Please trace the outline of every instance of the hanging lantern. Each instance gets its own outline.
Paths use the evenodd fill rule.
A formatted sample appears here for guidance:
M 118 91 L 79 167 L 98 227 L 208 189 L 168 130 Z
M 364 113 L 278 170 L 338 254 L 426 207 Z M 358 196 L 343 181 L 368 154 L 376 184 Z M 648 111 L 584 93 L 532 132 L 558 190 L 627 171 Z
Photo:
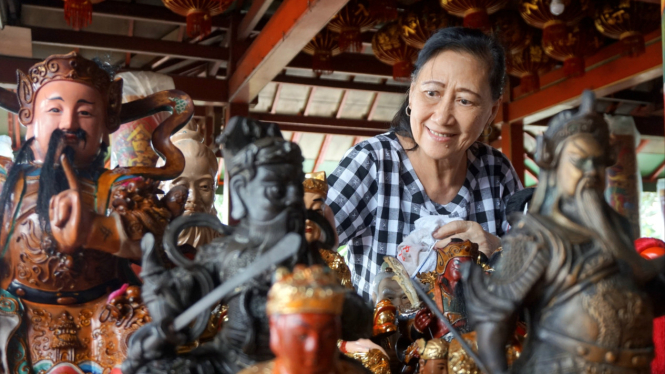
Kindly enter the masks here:
M 506 56 L 510 56 L 510 63 L 507 69 L 508 74 L 520 78 L 520 90 L 522 94 L 537 92 L 540 88 L 539 76 L 549 71 L 554 67 L 555 61 L 546 54 L 540 44 L 540 38 L 534 38 L 531 32 L 528 38 L 530 43 L 527 47 L 516 53 L 511 53 Z
M 332 57 L 341 53 L 338 43 L 338 34 L 332 32 L 326 29 L 318 33 L 305 47 L 303 51 L 313 56 L 313 71 L 317 74 L 330 74 L 334 71 L 331 62 Z
M 520 0 L 519 11 L 526 23 L 532 26 L 543 30 L 543 44 L 559 43 L 567 34 L 566 26 L 572 26 L 581 20 L 584 16 L 588 14 L 591 6 L 591 0 L 561 0 L 560 3 L 564 6 L 563 13 L 556 15 L 551 12 L 551 4 L 553 0 Z
M 360 52 L 362 49 L 362 42 L 361 33 L 368 31 L 376 23 L 375 19 L 371 17 L 368 8 L 368 4 L 366 0 L 350 0 L 347 4 L 339 13 L 334 16 L 327 26 L 329 30 L 339 34 L 339 47 L 344 52 Z
M 463 17 L 463 26 L 466 27 L 479 29 L 487 33 L 491 30 L 489 15 L 503 8 L 510 0 L 440 0 L 442 7 L 451 14 L 459 17 Z
M 68 25 L 77 31 L 90 25 L 92 18 L 92 5 L 102 2 L 104 0 L 64 0 L 64 17 Z
M 594 19 L 596 28 L 600 32 L 607 37 L 620 40 L 623 47 L 623 54 L 633 57 L 639 56 L 645 52 L 645 43 L 643 34 L 650 31 L 657 29 L 660 24 L 660 14 L 658 5 L 654 4 L 650 4 L 638 1 L 622 0 L 606 0 L 597 5 Z
M 554 41 L 550 40 L 546 42 L 543 36 L 542 46 L 546 53 L 551 57 L 564 63 L 564 72 L 567 77 L 578 77 L 584 75 L 585 69 L 584 57 L 595 53 L 602 45 L 602 38 L 596 31 L 592 23 L 589 19 L 585 19 L 576 25 L 571 27 L 567 27 L 564 38 Z
M 423 0 L 407 10 L 403 17 L 399 19 L 402 39 L 410 46 L 418 49 L 422 49 L 425 43 L 436 31 L 440 29 L 457 25 L 454 18 L 449 16 L 441 7 L 437 0 Z
M 233 0 L 161 0 L 166 7 L 175 13 L 187 17 L 187 35 L 192 38 L 198 36 L 207 36 L 211 31 L 211 18 L 224 12 L 231 4 Z
M 397 0 L 369 0 L 369 13 L 370 17 L 380 22 L 389 21 L 398 18 L 397 4 Z
M 507 55 L 521 52 L 530 44 L 532 37 L 531 35 L 526 35 L 529 33 L 529 29 L 520 18 L 519 14 L 514 11 L 508 10 L 501 10 L 493 15 L 491 18 L 492 22 L 492 34 L 502 45 L 506 51 Z
M 398 21 L 394 21 L 386 24 L 379 30 L 375 34 L 372 40 L 372 48 L 374 53 L 379 60 L 389 65 L 393 65 L 393 78 L 397 81 L 409 81 L 411 73 L 413 69 L 413 63 L 418 55 L 418 50 L 407 45 L 402 39 L 400 35 L 401 31 Z

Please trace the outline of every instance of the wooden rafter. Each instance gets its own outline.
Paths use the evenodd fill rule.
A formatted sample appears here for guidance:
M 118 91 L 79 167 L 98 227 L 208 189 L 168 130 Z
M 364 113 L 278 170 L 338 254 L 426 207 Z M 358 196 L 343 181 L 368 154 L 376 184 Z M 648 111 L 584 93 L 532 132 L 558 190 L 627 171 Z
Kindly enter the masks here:
M 345 90 L 335 112 L 335 118 L 339 119 L 340 118 L 341 118 L 342 113 L 347 101 L 349 91 Z
M 371 92 L 394 93 L 405 94 L 409 86 L 407 86 L 367 83 L 361 82 L 314 78 L 309 78 L 280 74 L 272 80 L 274 82 L 315 87 L 337 88 L 339 89 L 361 91 Z
M 277 123 L 285 130 L 294 129 L 288 131 L 298 131 L 349 135 L 372 136 L 385 132 L 389 128 L 389 124 L 385 122 L 348 119 L 341 121 L 333 117 L 318 117 L 291 115 L 285 115 L 265 113 L 252 113 L 252 118 L 262 121 Z
M 301 0 L 284 0 L 263 29 L 261 33 L 257 36 L 238 63 L 229 80 L 229 97 L 232 102 L 241 103 L 247 103 L 253 100 L 264 87 L 276 76 L 280 73 L 283 69 L 328 22 L 349 0 L 311 0 L 306 2 Z
M 249 10 L 245 15 L 238 28 L 237 33 L 237 40 L 245 40 L 255 28 L 265 13 L 273 2 L 273 0 L 253 0 Z
M 228 50 L 224 48 L 153 39 L 115 35 L 59 29 L 53 29 L 37 27 L 31 27 L 33 44 L 68 47 L 73 48 L 83 48 L 148 55 L 164 56 L 188 59 L 196 59 L 208 61 L 223 61 L 228 59 Z
M 316 158 L 316 160 L 312 169 L 312 172 L 317 171 L 325 160 L 326 154 L 332 139 L 332 135 L 329 134 L 325 135 L 325 136 Z
M 392 67 L 381 62 L 373 55 L 363 54 L 351 54 L 346 53 L 336 56 L 331 59 L 331 63 L 335 72 L 343 73 L 353 75 L 365 75 L 378 76 L 386 78 L 392 78 Z M 312 57 L 305 53 L 299 53 L 288 63 L 287 67 L 292 68 L 306 69 L 311 70 L 312 66 Z
M 646 178 L 649 182 L 655 182 L 658 177 L 665 169 L 665 161 L 664 161 L 659 164 L 659 165 L 653 172 L 649 174 Z
M 180 25 L 186 25 L 186 18 L 174 13 L 162 6 L 155 6 L 142 4 L 134 2 L 112 1 L 107 1 L 93 5 L 93 18 L 98 16 L 158 23 Z M 41 9 L 63 12 L 63 2 L 59 0 L 21 0 L 22 7 Z M 212 27 L 217 28 L 228 29 L 228 19 L 224 17 L 219 16 L 212 18 Z
M 303 114 L 304 116 L 308 116 L 310 112 L 312 103 L 313 101 L 314 94 L 316 91 L 316 87 L 311 87 L 309 90 L 305 106 L 303 110 Z

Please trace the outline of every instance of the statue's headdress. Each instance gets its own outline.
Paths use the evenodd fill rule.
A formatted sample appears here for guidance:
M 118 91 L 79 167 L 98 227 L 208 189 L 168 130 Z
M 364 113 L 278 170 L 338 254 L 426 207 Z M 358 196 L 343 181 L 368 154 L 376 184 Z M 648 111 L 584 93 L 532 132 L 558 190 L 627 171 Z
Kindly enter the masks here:
M 332 271 L 319 265 L 308 267 L 297 265 L 291 274 L 286 268 L 279 268 L 276 273 L 276 280 L 269 292 L 266 308 L 268 315 L 275 315 L 309 313 L 341 315 L 345 291 Z
M 327 195 L 328 189 L 328 185 L 326 179 L 326 174 L 323 170 L 318 172 L 308 173 L 305 175 L 305 179 L 303 183 L 304 189 L 305 192 L 321 194 L 322 195 Z
M 559 154 L 562 149 L 566 139 L 574 135 L 581 134 L 590 134 L 597 140 L 602 147 L 609 149 L 610 145 L 610 132 L 606 121 L 595 110 L 595 96 L 593 91 L 585 90 L 582 95 L 581 103 L 578 111 L 569 110 L 563 111 L 558 114 L 551 119 L 545 132 L 538 137 L 536 157 L 536 162 L 542 169 L 551 169 L 556 166 Z M 612 165 L 614 160 L 608 160 L 607 165 Z
M 17 70 L 18 86 L 17 94 L 20 106 L 19 117 L 22 124 L 26 125 L 31 124 L 34 118 L 34 105 L 38 90 L 46 84 L 55 81 L 70 81 L 85 84 L 98 90 L 107 103 L 107 115 L 106 126 L 110 134 L 119 128 L 120 122 L 120 113 L 122 102 L 122 79 L 112 80 L 109 74 L 94 62 L 80 56 L 75 52 L 64 55 L 52 55 L 43 61 L 36 64 L 29 69 L 27 75 Z
M 437 257 L 436 272 L 440 274 L 444 273 L 449 262 L 454 258 L 465 257 L 472 258 L 474 262 L 478 259 L 479 253 L 478 245 L 467 240 L 462 241 L 461 239 L 453 238 L 449 244 L 442 248 L 437 248 Z
M 417 344 L 418 348 L 418 352 L 420 356 L 423 360 L 442 359 L 447 359 L 448 353 L 449 343 L 443 339 L 435 338 L 428 341 L 426 341 L 423 339 L 418 339 Z
M 231 177 L 243 171 L 249 171 L 249 178 L 253 177 L 256 166 L 271 164 L 302 164 L 303 158 L 300 149 L 297 144 L 284 140 L 278 126 L 273 123 L 266 123 L 243 117 L 232 117 L 216 141 L 222 148 L 226 169 Z

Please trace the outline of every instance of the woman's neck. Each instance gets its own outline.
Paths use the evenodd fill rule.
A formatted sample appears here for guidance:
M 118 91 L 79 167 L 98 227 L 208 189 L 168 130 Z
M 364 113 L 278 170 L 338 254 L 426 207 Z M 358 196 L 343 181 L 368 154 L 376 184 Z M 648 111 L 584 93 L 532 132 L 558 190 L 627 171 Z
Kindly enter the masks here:
M 421 148 L 417 148 L 411 151 L 406 151 L 408 157 L 418 178 L 422 184 L 428 197 L 433 201 L 443 205 L 448 203 L 453 200 L 458 193 L 466 178 L 467 168 L 467 159 L 466 152 L 443 159 L 434 159 L 426 155 Z M 414 144 L 413 140 L 401 136 L 397 136 L 405 150 L 413 148 Z

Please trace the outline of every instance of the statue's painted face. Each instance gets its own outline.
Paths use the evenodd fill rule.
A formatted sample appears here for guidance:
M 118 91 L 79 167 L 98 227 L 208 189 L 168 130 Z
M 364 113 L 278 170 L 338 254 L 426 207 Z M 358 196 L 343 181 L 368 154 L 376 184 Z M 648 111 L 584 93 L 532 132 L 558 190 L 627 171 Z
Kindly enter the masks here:
M 257 167 L 255 177 L 243 187 L 239 187 L 239 193 L 246 211 L 247 218 L 251 221 L 267 223 L 274 220 L 288 209 L 288 220 L 300 219 L 304 222 L 304 211 L 302 177 L 302 172 L 293 165 L 282 164 L 280 165 L 266 165 Z M 285 225 L 292 225 L 292 222 L 284 222 Z M 299 224 L 302 229 L 302 223 Z
M 191 140 L 176 142 L 176 145 L 182 152 L 185 158 L 185 167 L 180 176 L 175 179 L 164 184 L 164 190 L 170 190 L 172 186 L 183 186 L 188 189 L 188 195 L 184 215 L 190 215 L 194 213 L 211 213 L 214 207 L 215 189 L 215 177 L 217 165 L 211 163 L 204 153 L 200 151 L 201 144 Z
M 585 187 L 595 189 L 600 194 L 602 194 L 605 186 L 606 152 L 594 138 L 591 134 L 580 134 L 574 136 L 567 140 L 559 156 L 559 162 L 556 174 L 556 178 L 557 187 L 562 195 L 569 197 L 573 197 L 578 187 L 579 183 L 585 183 Z
M 375 304 L 382 300 L 386 299 L 390 300 L 393 305 L 400 310 L 403 310 L 410 307 L 410 302 L 408 298 L 405 293 L 396 281 L 390 278 L 387 278 L 382 280 L 379 284 Z
M 421 359 L 420 362 L 420 367 L 419 374 L 448 374 L 447 365 L 447 359 L 431 359 L 426 361 Z
M 331 314 L 301 313 L 303 314 L 278 315 L 270 317 L 270 347 L 282 366 L 290 373 L 308 374 L 329 373 L 334 366 L 337 356 L 337 341 L 341 335 L 341 324 L 339 316 Z
M 32 146 L 36 161 L 42 162 L 46 154 L 51 136 L 54 130 L 59 129 L 67 132 L 66 145 L 71 146 L 75 151 L 75 166 L 86 166 L 90 164 L 98 152 L 106 130 L 106 108 L 107 104 L 101 94 L 93 87 L 80 83 L 68 81 L 54 81 L 46 84 L 38 90 L 35 100 L 33 125 L 33 131 L 36 141 Z M 86 141 L 81 140 L 72 134 L 80 129 L 85 132 Z
M 315 211 L 319 213 L 323 216 L 324 215 L 325 201 L 326 196 L 324 194 L 311 192 L 305 192 L 304 195 L 305 208 L 309 210 Z M 305 236 L 307 241 L 311 243 L 319 239 L 321 234 L 320 228 L 315 224 L 312 223 L 308 220 L 306 220 L 305 231 Z
M 461 278 L 461 274 L 460 270 L 461 264 L 474 261 L 471 257 L 453 257 L 448 263 L 446 269 L 444 273 L 444 277 L 450 281 L 448 282 L 454 283 L 458 282 Z

